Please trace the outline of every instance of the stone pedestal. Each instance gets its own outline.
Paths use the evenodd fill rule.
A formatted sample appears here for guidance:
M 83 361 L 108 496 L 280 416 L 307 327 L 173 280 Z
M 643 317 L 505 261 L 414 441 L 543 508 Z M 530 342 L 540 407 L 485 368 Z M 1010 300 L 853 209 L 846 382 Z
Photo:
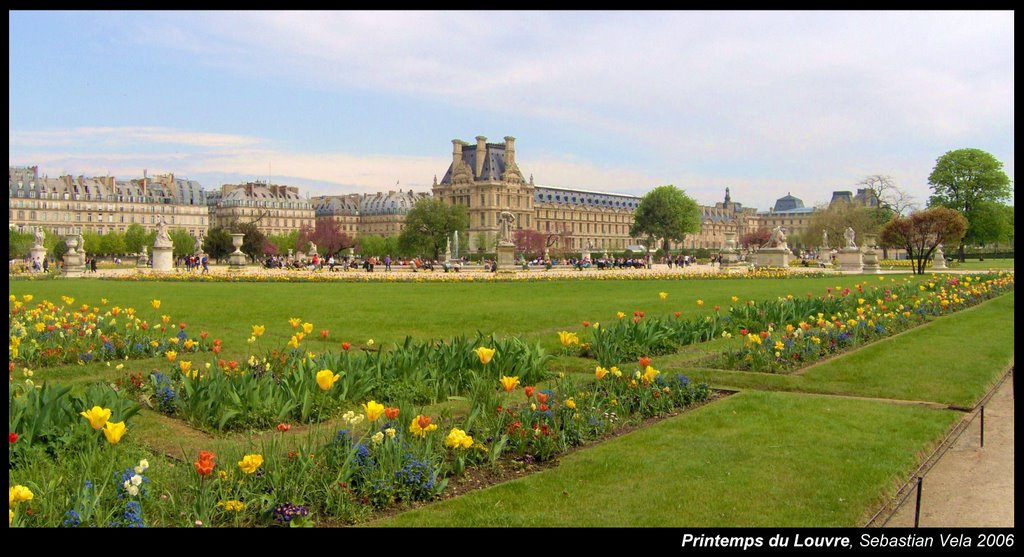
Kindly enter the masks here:
M 587 250 L 585 250 L 581 252 L 581 260 L 586 261 L 590 261 L 591 259 L 591 253 Z
M 244 234 L 240 233 L 232 233 L 232 244 L 236 250 L 229 255 L 229 271 L 239 271 L 245 268 L 247 261 L 246 256 L 240 249 L 244 241 Z
M 63 258 L 63 269 L 62 276 L 69 278 L 78 278 L 82 276 L 85 270 L 85 258 L 83 253 L 66 253 Z
M 856 248 L 842 248 L 837 255 L 837 261 L 839 266 L 839 270 L 843 272 L 855 272 L 859 273 L 863 271 L 864 264 L 863 261 L 863 254 Z
M 757 267 L 773 267 L 787 269 L 789 268 L 789 259 L 792 255 L 792 252 L 786 248 L 780 247 L 773 247 L 771 248 L 763 248 L 758 251 L 753 264 Z
M 41 270 L 43 261 L 45 260 L 47 251 L 45 247 L 41 246 L 33 246 L 30 250 L 30 261 L 34 263 L 38 261 Z
M 149 268 L 149 260 L 147 255 L 144 253 L 139 255 L 136 265 L 137 268 Z
M 880 272 L 880 268 L 878 254 L 874 247 L 871 247 L 866 249 L 863 255 L 863 272 L 866 274 L 877 274 Z
M 932 266 L 932 270 L 941 270 L 948 269 L 944 255 L 941 245 L 936 248 L 934 253 Z
M 152 250 L 153 261 L 152 268 L 155 271 L 170 272 L 173 268 L 173 247 L 160 247 L 154 246 Z
M 497 261 L 497 268 L 499 272 L 514 272 L 515 263 L 514 254 L 515 248 L 514 244 L 500 244 L 496 247 Z
M 819 252 L 818 257 L 819 266 L 822 266 L 826 268 L 831 268 L 832 264 L 831 254 L 831 250 L 824 246 Z

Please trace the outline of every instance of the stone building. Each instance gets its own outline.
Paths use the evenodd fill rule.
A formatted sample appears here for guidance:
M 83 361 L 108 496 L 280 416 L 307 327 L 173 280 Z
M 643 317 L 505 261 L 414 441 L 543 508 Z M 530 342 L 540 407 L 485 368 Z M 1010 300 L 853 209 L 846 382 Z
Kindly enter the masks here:
M 315 212 L 310 201 L 301 197 L 298 188 L 293 186 L 277 185 L 257 181 L 243 184 L 224 184 L 219 191 L 207 193 L 207 202 L 212 227 L 228 227 L 235 222 L 255 222 L 262 233 L 280 235 L 299 229 L 304 226 L 313 227 L 315 223 Z
M 196 236 L 203 236 L 210 225 L 204 190 L 198 182 L 177 178 L 173 174 L 146 176 L 137 179 L 119 180 L 111 176 L 93 177 L 63 175 L 56 178 L 39 175 L 38 166 L 24 167 L 11 166 L 9 170 L 9 225 L 20 230 L 30 227 L 41 227 L 57 234 L 69 234 L 89 231 L 102 234 L 113 231 L 122 232 L 131 224 L 139 224 L 148 230 L 154 230 L 161 217 L 165 218 L 171 228 L 181 228 Z
M 409 210 L 421 199 L 430 197 L 429 193 L 400 190 L 370 194 L 354 194 L 312 197 L 310 200 L 314 207 L 317 220 L 326 219 L 338 222 L 340 230 L 353 238 L 368 235 L 390 236 L 400 234 L 403 230 L 405 217 Z
M 435 197 L 449 204 L 460 204 L 466 207 L 469 215 L 469 250 L 493 249 L 498 231 L 498 215 L 506 210 L 516 215 L 516 228 L 537 230 L 542 233 L 560 235 L 567 244 L 559 247 L 578 251 L 589 245 L 596 249 L 620 249 L 634 242 L 627 233 L 632 220 L 632 213 L 640 199 L 636 196 L 588 191 L 570 188 L 536 185 L 531 176 L 528 182 L 523 176 L 515 158 L 515 137 L 506 136 L 503 143 L 487 143 L 486 137 L 477 136 L 475 146 L 458 139 L 453 140 L 452 162 L 439 183 L 435 177 L 432 192 Z
M 802 237 L 809 225 L 815 211 L 815 207 L 805 207 L 802 200 L 789 194 L 778 199 L 773 207 L 767 211 L 757 213 L 759 226 L 771 230 L 780 225 L 785 231 L 791 247 L 809 247 L 802 245 Z

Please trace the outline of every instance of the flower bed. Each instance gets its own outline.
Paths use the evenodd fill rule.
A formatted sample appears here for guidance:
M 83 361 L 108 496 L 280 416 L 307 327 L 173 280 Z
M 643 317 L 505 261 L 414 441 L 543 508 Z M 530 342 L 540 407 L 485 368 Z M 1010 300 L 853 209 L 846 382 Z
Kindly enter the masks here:
M 710 361 L 709 365 L 735 369 L 768 372 L 788 371 L 814 362 L 841 351 L 896 334 L 920 324 L 928 317 L 962 310 L 1014 289 L 1014 276 L 1011 272 L 963 277 L 948 275 L 914 287 L 906 285 L 897 289 L 862 289 L 859 296 L 847 296 L 845 307 L 834 312 L 800 313 L 807 316 L 795 325 L 791 323 L 776 327 L 773 323 L 762 329 L 742 329 L 738 332 L 745 340 L 741 349 L 727 351 Z
M 30 461 L 9 471 L 12 494 L 12 526 L 143 526 L 158 519 L 163 526 L 302 526 L 329 519 L 334 523 L 354 521 L 375 509 L 436 498 L 446 487 L 450 478 L 462 475 L 468 466 L 529 467 L 532 463 L 549 461 L 563 452 L 648 417 L 667 414 L 707 399 L 711 393 L 706 384 L 694 385 L 681 375 L 667 377 L 649 365 L 627 372 L 598 369 L 593 379 L 558 377 L 547 390 L 521 384 L 519 377 L 474 382 L 465 419 L 429 414 L 412 404 L 385 405 L 372 400 L 341 416 L 346 426 L 325 441 L 311 428 L 305 437 L 290 438 L 291 424 L 279 423 L 276 433 L 263 437 L 256 446 L 217 453 L 206 449 L 185 455 L 191 464 L 173 467 L 138 459 L 115 445 L 99 446 L 90 466 L 63 465 L 65 452 L 58 450 L 53 459 Z M 60 474 L 64 481 L 44 486 L 41 477 Z M 96 409 L 97 420 L 106 416 L 102 409 Z
M 31 308 L 32 295 L 26 294 L 20 300 L 12 294 L 9 298 L 9 359 L 12 364 L 35 367 L 153 357 L 170 352 L 191 353 L 210 350 L 220 342 L 216 340 L 208 341 L 208 333 L 202 332 L 196 337 L 189 337 L 185 322 L 173 323 L 167 314 L 153 318 L 153 323 L 139 318 L 134 308 L 109 307 L 108 299 L 102 299 L 97 307 L 84 304 L 74 307 L 74 298 L 63 296 L 61 306 L 44 299 Z M 160 300 L 150 302 L 155 310 L 160 307 Z
M 215 365 L 174 358 L 169 369 L 151 374 L 146 394 L 162 412 L 182 417 L 194 426 L 217 431 L 248 428 L 265 428 L 285 420 L 301 423 L 317 422 L 336 414 L 337 410 L 358 401 L 374 398 L 424 404 L 440 402 L 451 396 L 464 394 L 478 381 L 496 381 L 500 375 L 518 375 L 531 382 L 539 382 L 546 377 L 545 364 L 552 358 L 538 345 L 530 345 L 518 339 L 478 335 L 475 340 L 460 336 L 447 341 L 415 342 L 410 338 L 386 351 L 352 353 L 344 343 L 342 351 L 314 355 L 303 349 L 302 342 L 314 326 L 294 318 L 295 333 L 284 348 L 270 350 L 260 357 L 254 354 L 242 362 L 219 359 Z M 263 335 L 265 326 L 253 326 L 254 337 Z
M 505 273 L 469 272 L 411 272 L 405 271 L 368 273 L 364 272 L 290 271 L 249 268 L 239 272 L 233 272 L 214 270 L 207 274 L 179 272 L 175 273 L 139 272 L 100 276 L 99 280 L 193 282 L 432 282 L 519 282 L 564 280 L 674 280 L 690 278 L 699 279 L 774 279 L 795 276 L 805 277 L 830 276 L 834 273 L 811 271 L 797 273 L 781 269 L 752 269 L 745 273 L 699 272 L 661 269 L 609 270 L 591 270 L 583 271 L 565 270 L 547 271 L 539 270 Z

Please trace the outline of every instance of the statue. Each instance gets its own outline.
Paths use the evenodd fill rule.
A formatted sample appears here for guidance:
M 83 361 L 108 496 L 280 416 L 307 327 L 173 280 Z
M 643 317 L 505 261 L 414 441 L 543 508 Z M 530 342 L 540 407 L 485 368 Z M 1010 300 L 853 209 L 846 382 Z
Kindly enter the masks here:
M 144 244 L 142 247 L 141 254 L 142 257 L 147 257 L 147 248 Z
M 851 227 L 847 227 L 844 233 L 844 238 L 846 242 L 846 248 L 856 249 L 855 240 L 855 230 Z
M 34 243 L 33 248 L 43 247 L 45 239 L 45 235 L 41 227 L 35 227 L 34 236 Z
M 821 247 L 826 249 L 829 247 L 828 242 L 828 234 L 826 229 L 823 229 L 822 234 L 822 242 Z
M 514 214 L 508 211 L 502 211 L 499 216 L 499 230 L 498 239 L 499 243 L 513 244 L 512 231 L 516 218 Z
M 587 251 L 589 251 L 593 250 L 594 247 L 590 238 L 587 239 L 587 243 L 586 245 Z
M 157 234 L 154 243 L 154 247 L 166 248 L 173 247 L 173 243 L 170 238 L 168 232 L 168 228 L 166 220 L 162 217 L 157 224 Z
M 314 254 L 318 254 L 317 249 L 317 247 L 315 243 L 311 241 L 309 241 L 309 249 L 308 254 L 310 255 Z
M 776 226 L 771 232 L 769 243 L 769 247 L 776 247 L 788 249 L 786 238 L 783 228 L 780 226 Z
M 197 255 L 202 253 L 202 242 L 201 237 L 196 237 L 194 243 L 194 254 L 198 254 Z

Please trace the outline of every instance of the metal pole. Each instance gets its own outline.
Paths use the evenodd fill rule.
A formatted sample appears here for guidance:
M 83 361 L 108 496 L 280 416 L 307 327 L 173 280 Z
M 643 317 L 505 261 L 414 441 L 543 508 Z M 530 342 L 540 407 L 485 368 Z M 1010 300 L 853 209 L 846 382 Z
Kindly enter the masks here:
M 918 528 L 919 524 L 922 490 L 922 483 L 923 477 L 919 475 L 917 482 L 917 490 L 916 503 L 914 524 L 914 528 Z
M 985 406 L 983 405 L 980 411 L 980 445 L 983 449 L 984 445 L 985 420 Z

